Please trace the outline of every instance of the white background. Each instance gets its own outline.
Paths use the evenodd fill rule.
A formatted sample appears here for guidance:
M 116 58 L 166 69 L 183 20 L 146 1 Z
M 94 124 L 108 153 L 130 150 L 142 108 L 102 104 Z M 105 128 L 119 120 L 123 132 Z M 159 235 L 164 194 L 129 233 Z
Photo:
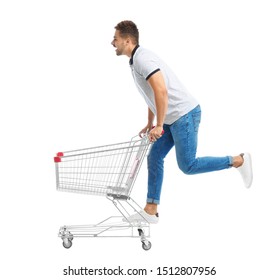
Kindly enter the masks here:
M 1 191 L 1 278 L 6 279 L 82 279 L 62 276 L 62 270 L 68 266 L 98 268 L 106 267 L 143 268 L 156 270 L 157 266 L 215 266 L 218 274 L 212 279 L 277 279 L 277 212 L 277 116 L 277 79 L 278 75 L 277 8 L 275 1 L 219 1 L 145 1 L 108 1 L 29 1 L 0 1 L 0 57 Z M 95 223 L 115 213 L 113 208 L 105 198 L 56 192 L 53 156 L 60 151 L 126 141 L 144 126 L 147 120 L 147 108 L 133 84 L 127 57 L 117 57 L 111 43 L 115 25 L 124 18 L 135 21 L 140 31 L 140 44 L 153 50 L 167 62 L 201 104 L 203 113 L 199 136 L 198 156 L 237 154 L 248 150 L 253 155 L 254 181 L 251 189 L 246 190 L 236 169 L 194 176 L 182 175 L 177 166 L 173 149 L 165 162 L 166 171 L 160 211 L 160 224 L 152 226 L 151 236 L 152 250 L 143 252 L 139 239 L 75 239 L 71 249 L 66 250 L 57 236 L 59 227 L 65 224 L 78 224 Z M 144 206 L 147 174 L 144 164 L 132 195 L 136 201 Z M 153 274 L 148 279 L 167 278 Z M 169 279 L 182 276 L 168 276 Z M 196 276 L 191 279 L 205 279 Z

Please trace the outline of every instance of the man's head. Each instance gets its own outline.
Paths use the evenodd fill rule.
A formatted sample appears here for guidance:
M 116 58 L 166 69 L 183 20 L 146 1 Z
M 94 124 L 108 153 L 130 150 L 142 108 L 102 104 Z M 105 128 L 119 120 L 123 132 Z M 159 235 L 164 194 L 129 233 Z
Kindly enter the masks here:
M 131 21 L 125 20 L 126 21 L 122 21 L 115 26 L 115 33 L 113 41 L 111 43 L 116 49 L 116 54 L 119 55 L 124 55 L 131 56 L 131 53 L 135 46 L 139 44 L 139 32 L 137 28 L 136 24 Z

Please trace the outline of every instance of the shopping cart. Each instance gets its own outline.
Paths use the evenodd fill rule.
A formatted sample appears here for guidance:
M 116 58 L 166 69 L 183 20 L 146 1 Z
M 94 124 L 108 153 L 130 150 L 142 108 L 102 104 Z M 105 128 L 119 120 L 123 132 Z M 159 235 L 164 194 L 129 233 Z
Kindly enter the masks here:
M 119 210 L 120 216 L 111 216 L 104 220 L 96 224 L 91 225 L 61 226 L 58 236 L 62 239 L 64 248 L 71 248 L 73 238 L 78 237 L 140 237 L 144 251 L 151 249 L 151 242 L 146 238 L 150 236 L 150 226 L 143 216 L 141 221 L 128 221 L 131 215 L 136 213 L 140 214 L 141 207 L 130 197 L 131 192 L 138 174 L 144 158 L 150 148 L 151 144 L 146 134 L 143 138 L 135 137 L 131 139 L 131 141 L 115 144 L 65 152 L 59 152 L 54 159 L 56 170 L 56 180 L 57 190 L 62 191 L 105 196 Z

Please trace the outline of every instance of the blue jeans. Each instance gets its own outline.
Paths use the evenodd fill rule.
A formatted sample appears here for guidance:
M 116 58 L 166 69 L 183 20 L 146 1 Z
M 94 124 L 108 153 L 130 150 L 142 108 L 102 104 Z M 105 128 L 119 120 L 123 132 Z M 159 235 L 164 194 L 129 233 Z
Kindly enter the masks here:
M 202 157 L 196 158 L 198 130 L 201 119 L 201 109 L 199 105 L 188 113 L 180 118 L 172 124 L 163 126 L 164 132 L 163 136 L 156 141 L 153 145 L 148 156 L 148 185 L 147 202 L 152 203 L 159 204 L 163 179 L 164 167 L 164 159 L 173 146 L 175 146 L 177 162 L 180 169 L 186 174 L 196 174 L 226 169 L 232 166 L 232 156 L 220 157 Z

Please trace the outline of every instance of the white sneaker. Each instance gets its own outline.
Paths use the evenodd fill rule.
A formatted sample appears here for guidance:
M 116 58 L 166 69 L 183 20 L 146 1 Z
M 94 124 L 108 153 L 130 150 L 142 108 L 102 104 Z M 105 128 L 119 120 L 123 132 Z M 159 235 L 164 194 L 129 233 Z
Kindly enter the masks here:
M 251 184 L 252 185 L 253 178 L 252 163 L 251 156 L 249 153 L 245 153 L 240 155 L 244 158 L 244 160 L 243 165 L 237 168 L 237 169 L 240 173 L 242 177 L 244 184 L 246 188 L 250 188 Z
M 147 222 L 151 224 L 157 224 L 159 220 L 158 212 L 156 215 L 151 215 L 147 213 L 143 210 L 141 210 L 141 211 L 137 213 L 132 215 L 126 219 L 124 217 L 123 221 L 127 221 L 132 223 L 135 222 Z

